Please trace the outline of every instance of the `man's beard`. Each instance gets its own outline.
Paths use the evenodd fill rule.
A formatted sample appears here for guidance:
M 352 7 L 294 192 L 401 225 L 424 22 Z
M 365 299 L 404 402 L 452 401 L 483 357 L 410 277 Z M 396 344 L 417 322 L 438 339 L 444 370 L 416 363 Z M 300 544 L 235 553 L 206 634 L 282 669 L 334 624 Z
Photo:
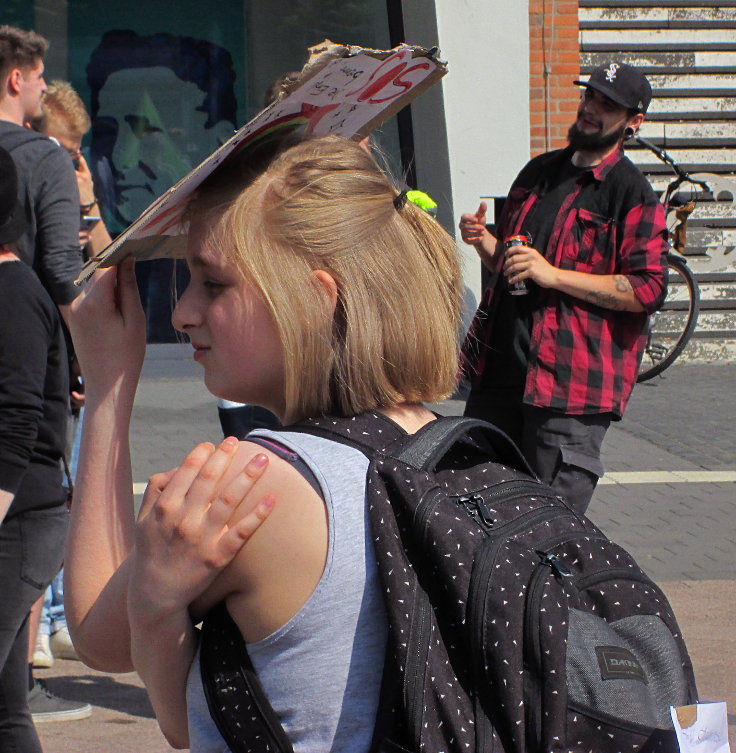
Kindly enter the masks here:
M 604 135 L 601 131 L 589 134 L 581 132 L 576 121 L 569 129 L 567 136 L 570 147 L 575 151 L 598 151 L 607 149 L 615 145 L 622 139 L 626 125 L 624 124 L 610 133 Z

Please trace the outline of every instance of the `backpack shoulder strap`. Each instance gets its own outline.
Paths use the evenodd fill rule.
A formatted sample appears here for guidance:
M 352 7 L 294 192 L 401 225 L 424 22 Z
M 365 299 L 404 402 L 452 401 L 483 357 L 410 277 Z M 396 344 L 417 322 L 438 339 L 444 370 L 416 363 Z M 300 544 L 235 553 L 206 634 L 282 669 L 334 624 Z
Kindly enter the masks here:
M 232 753 L 293 753 L 293 748 L 264 692 L 247 652 L 245 642 L 237 626 L 228 613 L 224 601 L 210 611 L 204 619 L 200 644 L 200 670 L 206 699 L 210 714 Z
M 400 426 L 382 413 L 375 411 L 370 411 L 356 416 L 348 417 L 328 415 L 308 419 L 284 428 L 284 431 L 300 432 L 322 437 L 356 448 L 370 458 L 377 452 L 384 452 L 388 446 L 409 436 Z
M 491 457 L 496 461 L 522 471 L 533 476 L 533 472 L 519 449 L 507 435 L 495 426 L 487 422 L 462 416 L 443 417 L 427 424 L 414 434 L 395 457 L 418 470 L 432 470 L 454 444 L 466 438 L 485 443 Z
M 504 432 L 487 422 L 462 416 L 439 417 L 427 424 L 413 435 L 408 434 L 392 420 L 378 412 L 372 411 L 355 417 L 324 416 L 317 419 L 310 419 L 285 429 L 321 436 L 356 448 L 371 458 L 378 452 L 387 454 L 419 470 L 432 470 L 456 442 L 465 440 L 481 447 L 487 451 L 491 459 L 531 475 L 535 475 L 520 450 Z

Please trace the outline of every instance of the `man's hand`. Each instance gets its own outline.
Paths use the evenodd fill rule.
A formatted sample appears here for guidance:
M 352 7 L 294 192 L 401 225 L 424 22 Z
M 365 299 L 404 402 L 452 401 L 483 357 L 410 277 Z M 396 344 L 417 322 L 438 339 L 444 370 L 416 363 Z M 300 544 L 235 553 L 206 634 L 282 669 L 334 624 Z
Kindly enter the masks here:
M 486 218 L 487 206 L 486 202 L 481 202 L 476 213 L 466 213 L 461 216 L 459 227 L 462 239 L 466 244 L 474 246 L 483 264 L 491 271 L 493 267 L 493 259 L 496 249 L 496 238 L 486 229 Z
M 542 288 L 553 288 L 559 291 L 609 310 L 641 313 L 645 309 L 637 297 L 628 278 L 624 274 L 604 275 L 560 269 L 552 265 L 533 247 L 515 246 L 507 250 L 503 272 L 510 285 L 529 278 Z
M 513 246 L 506 251 L 503 271 L 508 283 L 512 285 L 520 281 L 528 279 L 532 280 L 541 287 L 545 288 L 556 287 L 558 274 L 560 270 L 552 265 L 533 247 L 525 246 Z
M 484 236 L 489 234 L 485 226 L 486 222 L 487 205 L 486 202 L 481 202 L 476 213 L 466 213 L 461 216 L 459 225 L 462 241 L 469 245 L 477 245 L 481 243 Z

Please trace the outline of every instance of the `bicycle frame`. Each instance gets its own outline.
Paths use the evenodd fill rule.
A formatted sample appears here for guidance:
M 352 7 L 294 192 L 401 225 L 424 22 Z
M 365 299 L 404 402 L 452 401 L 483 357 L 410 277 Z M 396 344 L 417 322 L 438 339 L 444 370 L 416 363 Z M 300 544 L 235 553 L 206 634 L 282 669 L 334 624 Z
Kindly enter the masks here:
M 639 136 L 635 136 L 636 141 L 650 150 L 663 162 L 672 168 L 677 176 L 667 186 L 660 201 L 667 214 L 674 211 L 678 223 L 670 227 L 670 251 L 669 257 L 670 277 L 677 279 L 677 287 L 687 293 L 687 306 L 684 324 L 677 324 L 673 332 L 658 330 L 657 318 L 664 313 L 659 312 L 650 317 L 648 337 L 644 357 L 640 370 L 636 381 L 641 382 L 660 374 L 678 358 L 690 339 L 697 323 L 699 311 L 699 288 L 692 272 L 687 265 L 683 252 L 686 244 L 687 221 L 697 202 L 692 200 L 683 205 L 673 200 L 683 183 L 689 183 L 710 193 L 711 189 L 707 182 L 691 176 L 683 169 L 663 150 Z M 668 306 L 669 301 L 662 305 L 668 316 L 682 304 L 677 302 Z M 670 286 L 675 282 L 671 278 Z

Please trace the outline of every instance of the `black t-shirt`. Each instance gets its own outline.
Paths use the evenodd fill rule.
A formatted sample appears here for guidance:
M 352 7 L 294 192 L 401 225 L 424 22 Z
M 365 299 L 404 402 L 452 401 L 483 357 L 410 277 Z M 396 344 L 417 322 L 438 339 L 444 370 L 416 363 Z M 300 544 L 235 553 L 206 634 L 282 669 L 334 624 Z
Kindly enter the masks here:
M 32 270 L 19 260 L 0 263 L 0 419 L 0 488 L 16 495 L 7 514 L 8 518 L 21 512 L 57 506 L 64 502 L 66 493 L 62 485 L 61 461 L 66 430 L 69 397 L 67 358 L 58 310 Z
M 532 281 L 526 281 L 528 291 L 526 295 L 511 296 L 505 281 L 499 281 L 499 299 L 494 318 L 490 346 L 492 354 L 484 374 L 484 385 L 491 388 L 516 389 L 523 392 L 527 369 L 533 311 L 539 304 L 538 288 Z M 579 175 L 591 168 L 575 166 L 569 158 L 563 164 L 557 174 L 549 177 L 544 186 L 540 188 L 540 195 L 525 219 L 522 230 L 531 240 L 531 246 L 544 255 L 558 213 L 566 196 L 570 193 Z M 502 244 L 504 239 L 498 238 Z

